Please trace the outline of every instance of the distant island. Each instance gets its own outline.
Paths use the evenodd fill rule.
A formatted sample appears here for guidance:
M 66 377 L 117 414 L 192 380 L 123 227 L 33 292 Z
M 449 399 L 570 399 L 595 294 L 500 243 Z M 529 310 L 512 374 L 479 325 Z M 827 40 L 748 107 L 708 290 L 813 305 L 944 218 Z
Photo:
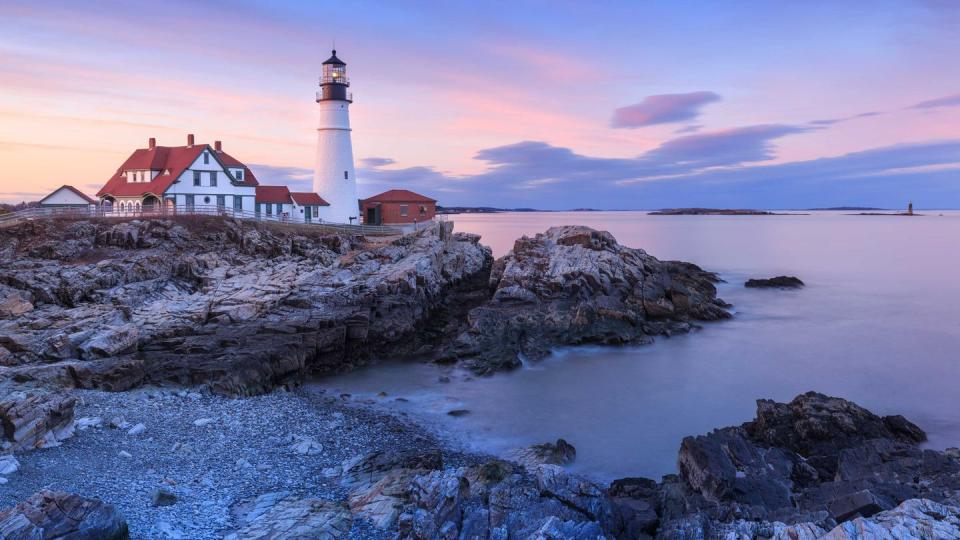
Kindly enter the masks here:
M 837 206 L 839 207 L 816 208 L 808 209 L 814 211 L 877 211 L 886 210 L 882 208 L 872 207 L 846 206 Z
M 672 209 L 665 209 L 649 212 L 648 215 L 733 215 L 737 216 L 742 215 L 798 215 L 796 214 L 784 214 L 767 211 L 750 209 L 722 209 L 700 208 L 676 208 Z
M 476 213 L 490 213 L 513 212 L 597 212 L 603 210 L 588 208 L 579 208 L 564 210 L 549 210 L 530 208 L 507 208 L 485 207 L 445 207 L 437 206 L 437 214 L 453 214 Z

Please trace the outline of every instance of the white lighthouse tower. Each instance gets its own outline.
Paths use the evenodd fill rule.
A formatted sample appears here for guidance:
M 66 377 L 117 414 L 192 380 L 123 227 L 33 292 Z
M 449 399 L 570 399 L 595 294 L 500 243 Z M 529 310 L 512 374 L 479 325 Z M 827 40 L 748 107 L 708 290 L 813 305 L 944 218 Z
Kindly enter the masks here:
M 331 205 L 322 210 L 321 218 L 327 221 L 342 223 L 358 223 L 359 208 L 351 139 L 351 131 L 349 119 L 349 106 L 352 102 L 352 94 L 348 91 L 349 81 L 346 72 L 346 64 L 338 58 L 334 49 L 330 58 L 323 63 L 320 81 L 320 91 L 315 95 L 320 111 L 313 189 Z

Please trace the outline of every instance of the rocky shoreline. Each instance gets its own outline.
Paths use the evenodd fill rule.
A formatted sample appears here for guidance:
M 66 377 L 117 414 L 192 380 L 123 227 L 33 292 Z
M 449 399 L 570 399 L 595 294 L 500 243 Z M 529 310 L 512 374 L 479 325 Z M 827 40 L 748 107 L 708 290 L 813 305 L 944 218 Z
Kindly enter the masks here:
M 603 486 L 563 469 L 576 456 L 575 441 L 546 442 L 497 457 L 467 453 L 370 401 L 313 393 L 298 386 L 306 376 L 338 373 L 388 357 L 457 364 L 483 376 L 544 357 L 561 345 L 646 343 L 731 316 L 716 294 L 717 276 L 688 262 L 660 261 L 642 250 L 620 246 L 609 233 L 582 227 L 558 227 L 517 241 L 512 252 L 495 261 L 476 235 L 453 233 L 451 223 L 438 223 L 415 234 L 383 242 L 299 228 L 208 218 L 193 220 L 39 221 L 0 231 L 0 485 L 0 536 L 12 538 L 54 538 L 71 531 L 79 538 L 183 538 L 741 538 L 858 538 L 857 531 L 908 532 L 915 538 L 960 536 L 960 452 L 922 450 L 923 430 L 901 417 L 879 417 L 845 400 L 808 392 L 788 404 L 760 400 L 755 421 L 683 440 L 678 457 L 679 474 L 661 479 L 626 478 Z

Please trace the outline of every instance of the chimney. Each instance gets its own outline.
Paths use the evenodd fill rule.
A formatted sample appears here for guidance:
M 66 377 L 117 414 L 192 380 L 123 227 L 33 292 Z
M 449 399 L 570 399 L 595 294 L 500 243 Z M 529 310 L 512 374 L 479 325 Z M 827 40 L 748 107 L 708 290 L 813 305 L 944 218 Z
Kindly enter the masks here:
M 214 148 L 217 153 L 222 152 L 222 142 L 218 140 L 217 139 L 214 143 Z
M 156 145 L 156 138 L 152 137 L 148 139 L 148 149 L 151 150 L 155 149 Z
M 194 145 L 194 134 L 188 134 L 187 137 L 187 147 L 191 149 Z

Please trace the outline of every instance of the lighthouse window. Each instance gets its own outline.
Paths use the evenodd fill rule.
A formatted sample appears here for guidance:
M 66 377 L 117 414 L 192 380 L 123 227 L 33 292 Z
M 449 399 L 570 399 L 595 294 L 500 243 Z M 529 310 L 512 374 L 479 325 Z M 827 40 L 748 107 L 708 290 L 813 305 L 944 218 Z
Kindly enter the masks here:
M 348 171 L 344 171 L 344 180 L 349 179 L 348 175 Z

